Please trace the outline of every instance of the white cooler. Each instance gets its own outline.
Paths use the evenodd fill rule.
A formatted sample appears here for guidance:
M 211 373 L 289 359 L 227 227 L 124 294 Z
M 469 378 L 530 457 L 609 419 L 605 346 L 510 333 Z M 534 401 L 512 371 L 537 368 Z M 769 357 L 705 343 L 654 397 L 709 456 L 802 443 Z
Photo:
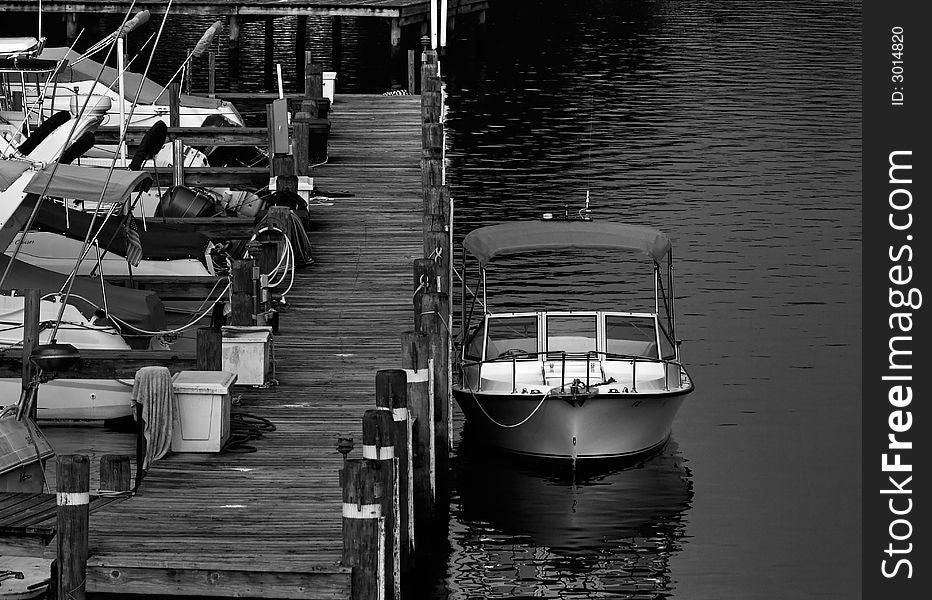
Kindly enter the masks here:
M 335 83 L 337 76 L 337 72 L 327 71 L 323 71 L 322 76 L 322 86 L 323 96 L 329 99 L 332 107 L 334 101 Z
M 177 402 L 178 417 L 173 426 L 171 448 L 173 452 L 219 452 L 229 437 L 230 432 L 231 388 L 237 378 L 235 373 L 224 371 L 181 371 L 173 376 L 173 392 Z
M 223 326 L 222 331 L 222 370 L 237 374 L 236 385 L 262 386 L 266 383 L 272 372 L 272 328 L 268 326 Z

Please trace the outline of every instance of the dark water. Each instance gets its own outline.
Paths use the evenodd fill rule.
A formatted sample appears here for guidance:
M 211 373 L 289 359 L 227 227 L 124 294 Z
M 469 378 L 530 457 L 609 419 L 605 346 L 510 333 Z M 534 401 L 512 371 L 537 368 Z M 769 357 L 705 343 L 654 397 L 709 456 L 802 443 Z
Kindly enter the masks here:
M 643 465 L 572 482 L 543 472 L 471 455 L 468 436 L 461 452 L 452 516 L 446 584 L 449 598 L 855 598 L 860 596 L 860 5 L 848 2 L 690 1 L 549 1 L 493 4 L 485 31 L 459 23 L 444 67 L 449 75 L 450 180 L 460 236 L 477 225 L 581 206 L 589 189 L 597 217 L 656 226 L 674 238 L 680 333 L 685 360 L 697 386 L 676 419 L 671 447 Z M 530 306 L 542 297 L 558 307 L 609 306 L 635 282 L 606 257 L 571 256 L 548 277 L 537 267 L 528 274 L 533 284 L 519 292 L 504 268 L 496 280 L 507 305 Z
M 685 361 L 697 386 L 676 419 L 672 442 L 661 454 L 639 465 L 607 468 L 572 476 L 482 453 L 467 434 L 457 439 L 448 557 L 439 579 L 437 598 L 609 598 L 758 599 L 860 597 L 860 2 L 746 0 L 549 0 L 493 2 L 484 28 L 471 17 L 459 18 L 443 67 L 448 79 L 449 179 L 457 210 L 457 238 L 477 225 L 581 206 L 589 190 L 597 217 L 656 226 L 673 237 L 677 262 L 678 325 Z M 505 274 L 492 273 L 502 294 L 493 305 L 531 306 L 545 296 L 552 305 L 610 307 L 640 281 L 609 256 L 575 256 L 538 262 L 520 291 Z M 344 19 L 342 60 L 337 91 L 376 92 L 387 89 L 388 25 L 372 19 Z M 156 79 L 170 75 L 212 20 L 174 19 L 155 62 Z M 256 21 L 243 28 L 241 88 L 262 89 L 263 25 Z M 292 20 L 278 19 L 275 60 L 283 64 L 287 88 L 293 89 Z M 332 67 L 329 20 L 309 20 L 309 45 L 328 70 Z M 219 88 L 226 87 L 226 47 L 220 44 Z M 94 21 L 89 41 L 115 25 Z M 206 71 L 197 66 L 194 89 L 206 89 Z

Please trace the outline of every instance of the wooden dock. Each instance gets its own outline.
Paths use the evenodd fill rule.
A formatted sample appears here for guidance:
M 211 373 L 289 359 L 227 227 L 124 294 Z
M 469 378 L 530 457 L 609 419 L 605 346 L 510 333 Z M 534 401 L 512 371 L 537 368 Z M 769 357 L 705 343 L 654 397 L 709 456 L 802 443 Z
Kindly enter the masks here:
M 351 598 L 351 568 L 344 565 L 340 469 L 345 458 L 336 449 L 338 438 L 352 437 L 356 446 L 349 459 L 361 457 L 363 412 L 374 407 L 376 371 L 401 367 L 401 333 L 413 329 L 412 261 L 424 255 L 422 228 L 424 206 L 421 173 L 421 96 L 338 95 L 330 116 L 332 126 L 327 164 L 314 168 L 315 189 L 332 196 L 329 202 L 311 206 L 309 235 L 314 249 L 314 265 L 298 270 L 274 342 L 277 386 L 235 388 L 235 413 L 267 419 L 276 429 L 249 443 L 254 453 L 171 454 L 152 465 L 135 497 L 94 499 L 90 506 L 86 590 L 91 593 L 181 595 L 282 598 Z M 54 532 L 55 495 L 0 495 L 10 514 L 4 551 L 34 555 Z M 52 541 L 41 553 L 54 559 L 56 544 Z M 17 549 L 9 539 L 29 542 Z
M 311 208 L 315 265 L 297 272 L 293 291 L 285 297 L 292 310 L 282 315 L 281 333 L 275 336 L 276 375 L 281 385 L 264 389 L 243 389 L 237 410 L 271 420 L 277 430 L 252 443 L 257 452 L 242 454 L 173 454 L 154 465 L 134 499 L 102 508 L 91 516 L 87 588 L 90 592 L 228 595 L 282 598 L 349 598 L 349 569 L 341 566 L 341 491 L 338 473 L 343 458 L 335 448 L 339 434 L 351 435 L 361 448 L 361 416 L 373 406 L 375 371 L 399 365 L 400 332 L 411 328 L 411 261 L 421 255 L 420 141 L 419 136 L 419 97 L 341 96 L 334 105 L 329 163 L 313 172 L 320 189 L 340 193 L 331 206 Z

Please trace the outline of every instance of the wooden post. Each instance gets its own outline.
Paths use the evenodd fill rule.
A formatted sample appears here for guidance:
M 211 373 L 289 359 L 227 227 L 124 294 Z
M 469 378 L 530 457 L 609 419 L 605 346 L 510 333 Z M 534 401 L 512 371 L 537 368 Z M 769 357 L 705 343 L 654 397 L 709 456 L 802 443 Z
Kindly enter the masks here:
M 184 93 L 190 95 L 191 91 L 193 75 L 193 69 L 194 61 L 189 59 L 183 72 L 183 81 Z M 191 56 L 191 48 L 186 48 L 186 56 Z
M 196 337 L 196 369 L 206 371 L 217 371 L 222 370 L 222 333 L 219 328 L 205 327 L 197 328 Z
M 316 118 L 317 108 L 316 102 L 312 100 L 304 100 L 301 107 L 301 111 L 297 112 L 293 120 L 293 130 L 292 151 L 294 159 L 294 168 L 297 175 L 306 176 L 310 174 L 310 140 L 311 120 Z
M 264 19 L 264 59 L 263 63 L 264 73 L 264 86 L 267 91 L 273 91 L 277 90 L 275 82 L 274 55 L 274 17 L 266 16 Z
M 311 98 L 319 98 L 323 97 L 323 68 L 321 64 L 317 63 L 311 63 L 306 66 L 306 95 Z
M 339 16 L 333 16 L 331 20 L 332 25 L 331 29 L 332 47 L 332 63 L 334 70 L 338 73 L 340 73 L 342 66 L 342 18 Z
M 208 78 L 208 95 L 210 98 L 214 98 L 216 94 L 216 52 L 212 47 L 208 54 L 208 63 L 209 67 Z
M 401 365 L 407 375 L 407 397 L 412 427 L 413 500 L 415 520 L 414 530 L 420 538 L 417 545 L 420 549 L 427 542 L 435 511 L 436 471 L 434 451 L 433 404 L 430 395 L 429 383 L 430 349 L 427 334 L 409 330 L 401 335 L 402 349 Z M 418 555 L 427 555 L 419 549 Z
M 411 425 L 407 396 L 407 377 L 405 371 L 400 369 L 383 369 L 376 372 L 376 406 L 391 411 L 394 425 L 393 435 L 397 470 L 400 544 L 401 580 L 405 582 L 412 566 L 415 544 L 414 525 L 413 484 Z
M 416 50 L 410 48 L 407 52 L 407 89 L 410 94 L 415 94 L 417 91 L 416 66 Z
M 415 330 L 421 331 L 421 323 L 422 301 L 424 294 L 431 292 L 436 292 L 443 291 L 441 287 L 442 283 L 442 278 L 438 269 L 438 264 L 434 259 L 427 258 L 413 260 L 414 284 L 414 293 L 413 297 L 414 315 L 414 324 Z
M 131 457 L 127 455 L 102 455 L 100 461 L 100 479 L 99 490 L 101 493 L 108 492 L 125 492 L 131 490 Z
M 184 185 L 184 154 L 183 143 L 181 139 L 176 139 L 172 142 L 173 154 L 172 162 L 173 168 L 173 184 L 176 186 Z M 181 87 L 179 82 L 175 81 L 168 86 L 170 117 L 170 127 L 180 127 L 180 91 Z
M 22 389 L 25 393 L 29 390 L 37 368 L 31 361 L 32 354 L 38 344 L 40 307 L 41 302 L 40 289 L 26 289 L 24 293 L 24 329 L 22 363 Z M 38 389 L 31 391 L 32 398 L 27 417 L 35 420 L 37 415 Z
M 390 85 L 400 85 L 400 73 L 402 66 L 401 60 L 402 54 L 401 39 L 402 41 L 402 30 L 399 17 L 390 19 L 390 46 L 389 69 Z
M 59 570 L 59 583 L 58 588 L 60 600 L 85 600 L 85 590 L 86 568 L 88 552 L 89 465 L 88 457 L 84 455 L 59 455 L 56 459 L 57 506 L 57 559 Z
M 307 15 L 298 15 L 296 21 L 295 53 L 296 75 L 296 85 L 300 88 L 305 79 L 305 64 L 304 60 L 306 51 L 307 23 Z
M 233 88 L 238 87 L 240 64 L 240 49 L 239 45 L 240 29 L 239 17 L 236 15 L 230 15 L 228 19 L 229 38 L 228 39 L 228 77 Z
M 254 260 L 234 260 L 232 265 L 231 274 L 232 297 L 231 306 L 230 325 L 239 326 L 250 326 L 255 324 L 254 317 L 254 285 L 253 272 Z
M 78 31 L 77 12 L 73 11 L 68 11 L 65 18 L 66 24 L 66 37 L 70 42 L 76 38 Z
M 347 459 L 341 472 L 342 494 L 342 513 L 343 565 L 352 568 L 351 583 L 353 600 L 380 600 L 384 587 L 384 574 L 380 570 L 380 565 L 384 565 L 384 535 L 385 525 L 381 510 L 381 494 L 377 494 L 377 470 L 372 462 L 362 459 Z
M 276 178 L 276 191 L 288 191 L 297 194 L 298 186 L 298 180 L 295 174 L 295 160 L 293 156 L 289 154 L 275 154 L 272 159 L 272 173 Z
M 420 330 L 428 336 L 432 378 L 435 452 L 438 484 L 445 481 L 448 468 L 450 398 L 449 373 L 449 341 L 448 332 L 449 320 L 448 315 L 449 299 L 447 294 L 433 292 L 422 295 Z
M 397 459 L 394 453 L 394 423 L 390 410 L 370 409 L 363 414 L 363 457 L 374 462 L 382 492 L 381 510 L 385 523 L 385 597 L 400 600 L 400 506 Z

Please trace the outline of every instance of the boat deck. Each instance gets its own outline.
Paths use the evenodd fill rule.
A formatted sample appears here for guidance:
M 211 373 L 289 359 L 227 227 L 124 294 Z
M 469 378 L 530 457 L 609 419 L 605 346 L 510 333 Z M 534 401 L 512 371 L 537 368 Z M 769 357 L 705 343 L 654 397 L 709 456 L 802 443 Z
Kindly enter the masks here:
M 411 261 L 421 256 L 420 105 L 419 96 L 338 95 L 330 116 L 332 123 L 328 163 L 314 170 L 315 187 L 333 195 L 333 206 L 311 207 L 314 264 L 297 272 L 274 344 L 277 387 L 235 389 L 234 413 L 247 413 L 273 422 L 276 430 L 251 443 L 255 453 L 172 454 L 154 464 L 135 498 L 105 506 L 91 515 L 87 591 L 122 593 L 228 595 L 283 598 L 349 598 L 349 569 L 338 566 L 342 551 L 340 467 L 343 459 L 335 447 L 339 435 L 353 436 L 357 447 L 351 456 L 361 456 L 361 418 L 365 409 L 374 407 L 375 371 L 400 366 L 400 333 L 411 328 Z

